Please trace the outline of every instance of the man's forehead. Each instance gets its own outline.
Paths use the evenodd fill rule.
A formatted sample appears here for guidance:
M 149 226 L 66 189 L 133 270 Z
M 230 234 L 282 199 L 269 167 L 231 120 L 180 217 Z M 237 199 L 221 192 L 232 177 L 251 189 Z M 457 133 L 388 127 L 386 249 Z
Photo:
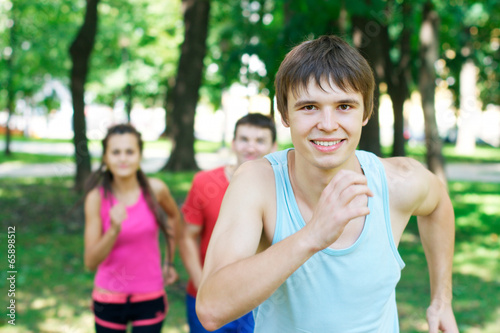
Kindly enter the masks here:
M 316 87 L 324 90 L 329 89 L 336 91 L 334 92 L 357 93 L 357 91 L 347 82 L 340 82 L 337 80 L 335 80 L 331 77 L 321 77 L 318 81 L 315 77 L 311 76 L 308 80 L 302 82 L 298 82 L 290 87 L 290 88 L 295 90 L 295 92 L 300 93 L 307 93 L 310 88 Z
M 310 91 L 317 88 L 325 92 L 331 92 L 337 94 L 344 94 L 351 95 L 353 98 L 358 97 L 362 98 L 361 93 L 357 91 L 348 85 L 345 84 L 343 85 L 338 84 L 331 79 L 322 78 L 319 82 L 314 78 L 312 77 L 305 83 L 299 83 L 294 86 L 290 87 L 288 95 L 288 101 L 291 98 L 297 99 L 302 98 L 306 98 L 310 95 Z
M 259 126 L 250 124 L 240 124 L 236 129 L 236 135 L 246 135 L 253 134 L 259 136 L 266 136 L 268 132 L 270 136 L 271 135 L 272 135 L 271 129 L 264 127 Z

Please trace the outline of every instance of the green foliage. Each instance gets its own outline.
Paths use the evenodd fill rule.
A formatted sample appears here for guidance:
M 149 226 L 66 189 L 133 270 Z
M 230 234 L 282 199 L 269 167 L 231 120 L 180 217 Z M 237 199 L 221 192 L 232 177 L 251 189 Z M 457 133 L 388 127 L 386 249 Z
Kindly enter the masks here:
M 180 11 L 180 1 L 172 0 L 160 2 L 151 0 L 137 0 L 126 2 L 112 0 L 101 2 L 99 6 L 99 24 L 95 47 L 92 57 L 89 78 L 88 91 L 93 93 L 96 102 L 112 105 L 119 99 L 125 100 L 125 88 L 128 83 L 132 86 L 132 93 L 136 102 L 148 107 L 162 105 L 165 97 L 165 87 L 164 82 L 170 77 L 175 75 L 176 67 L 182 35 L 182 19 Z
M 172 0 L 160 2 L 151 0 L 136 0 L 125 2 L 110 0 L 99 3 L 99 20 L 95 48 L 91 56 L 87 89 L 93 101 L 111 105 L 124 95 L 125 86 L 130 82 L 136 101 L 146 106 L 162 106 L 165 92 L 164 82 L 175 73 L 179 47 L 182 37 L 182 20 L 180 10 L 180 0 Z M 71 65 L 68 50 L 83 20 L 85 9 L 85 1 L 75 1 L 63 0 L 30 2 L 25 0 L 8 0 L 0 2 L 0 64 L 4 69 L 11 50 L 13 50 L 13 87 L 17 99 L 32 96 L 50 79 L 57 79 L 69 85 L 69 72 Z M 5 105 L 7 85 L 1 84 L 0 89 L 0 105 Z M 8 73 L 2 70 L 0 74 L 0 82 L 6 82 Z M 52 100 L 52 104 L 57 106 L 57 100 Z M 13 39 L 9 37 L 13 32 Z M 52 105 L 44 105 L 48 108 Z
M 500 104 L 500 85 L 498 84 L 500 75 L 500 28 L 500 8 L 497 1 L 487 1 L 478 2 L 474 1 L 465 1 L 437 2 L 437 7 L 442 21 L 440 39 L 442 51 L 442 58 L 447 65 L 440 70 L 441 79 L 447 80 L 450 88 L 458 97 L 460 84 L 459 79 L 460 71 L 463 64 L 467 59 L 472 59 L 479 70 L 478 85 L 481 99 L 485 105 L 489 103 Z
M 42 87 L 45 82 L 52 78 L 59 78 L 64 80 L 70 67 L 70 62 L 67 50 L 71 42 L 72 34 L 78 27 L 78 16 L 85 2 L 79 1 L 60 0 L 54 1 L 39 1 L 35 2 L 23 0 L 9 1 L 0 2 L 0 63 L 3 68 L 7 68 L 7 60 L 12 56 L 13 76 L 12 88 L 18 97 L 30 97 Z M 7 86 L 3 83 L 0 87 L 0 106 L 5 104 Z M 0 73 L 0 81 L 6 82 L 8 73 L 3 69 Z

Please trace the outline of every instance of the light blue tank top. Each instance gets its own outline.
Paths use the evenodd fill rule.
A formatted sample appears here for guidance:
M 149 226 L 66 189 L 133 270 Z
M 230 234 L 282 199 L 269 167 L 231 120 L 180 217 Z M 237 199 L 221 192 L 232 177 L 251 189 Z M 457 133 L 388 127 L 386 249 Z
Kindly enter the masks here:
M 374 154 L 363 151 L 356 151 L 356 155 L 368 180 L 368 185 L 375 196 L 367 198 L 370 213 L 366 218 L 362 232 L 354 244 L 347 248 L 338 250 L 327 248 L 315 254 L 286 280 L 270 297 L 254 310 L 255 326 L 255 333 L 285 333 L 300 332 L 323 333 L 377 332 L 384 333 L 399 332 L 398 317 L 395 296 L 395 288 L 400 278 L 404 263 L 398 252 L 392 235 L 389 211 L 389 202 L 385 171 L 382 164 Z M 265 156 L 271 163 L 275 173 L 277 204 L 277 217 L 273 245 L 301 229 L 305 224 L 298 207 L 289 178 L 287 158 L 288 149 Z

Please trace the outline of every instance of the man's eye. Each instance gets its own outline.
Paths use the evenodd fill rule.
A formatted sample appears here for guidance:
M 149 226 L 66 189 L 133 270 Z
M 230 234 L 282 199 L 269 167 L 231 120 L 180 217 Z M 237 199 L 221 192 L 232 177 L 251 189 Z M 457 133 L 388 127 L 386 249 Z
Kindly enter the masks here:
M 349 110 L 351 107 L 348 105 L 340 105 L 339 108 L 340 110 L 345 111 Z
M 313 105 L 307 105 L 303 107 L 303 109 L 309 111 L 314 110 L 317 108 Z

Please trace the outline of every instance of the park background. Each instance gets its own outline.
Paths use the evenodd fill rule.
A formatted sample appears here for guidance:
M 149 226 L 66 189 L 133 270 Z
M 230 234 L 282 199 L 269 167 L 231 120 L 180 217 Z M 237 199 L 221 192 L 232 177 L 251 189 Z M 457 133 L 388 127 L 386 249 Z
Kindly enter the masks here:
M 233 158 L 228 150 L 235 120 L 249 112 L 268 113 L 278 121 L 280 149 L 291 145 L 275 109 L 273 81 L 277 68 L 289 48 L 303 40 L 331 33 L 340 35 L 362 52 L 374 69 L 377 82 L 376 115 L 365 128 L 360 146 L 381 156 L 412 156 L 447 181 L 455 209 L 457 226 L 454 266 L 454 306 L 461 333 L 500 332 L 500 149 L 500 8 L 498 1 L 378 0 L 325 1 L 311 0 L 167 0 L 162 2 L 154 0 L 38 0 L 0 0 L 0 177 L 0 218 L 1 224 L 0 277 L 1 303 L 0 332 L 92 332 L 93 319 L 89 306 L 94 274 L 83 269 L 83 215 L 81 206 L 71 209 L 81 196 L 81 187 L 100 154 L 100 141 L 110 124 L 131 121 L 142 133 L 146 141 L 144 168 L 151 175 L 164 179 L 181 205 L 196 171 L 220 165 Z M 428 274 L 415 220 L 411 220 L 399 248 L 406 265 L 397 292 L 402 332 L 426 332 L 425 309 L 429 301 Z M 182 280 L 167 289 L 171 305 L 163 332 L 186 332 L 184 309 L 184 289 L 187 277 L 179 258 L 175 259 Z M 7 229 L 16 226 L 16 326 L 8 325 Z

